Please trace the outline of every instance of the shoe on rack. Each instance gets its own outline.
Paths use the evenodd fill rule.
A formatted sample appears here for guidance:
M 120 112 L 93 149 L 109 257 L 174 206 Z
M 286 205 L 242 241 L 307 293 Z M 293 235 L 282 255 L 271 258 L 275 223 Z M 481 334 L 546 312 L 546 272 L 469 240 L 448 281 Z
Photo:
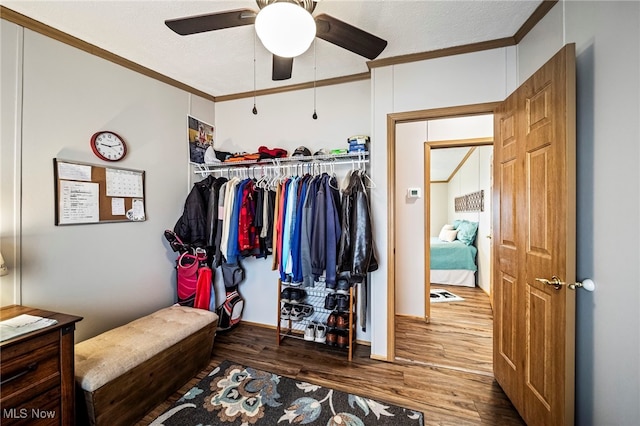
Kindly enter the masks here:
M 326 296 L 325 301 L 324 308 L 331 311 L 335 309 L 336 307 L 336 295 L 332 293 L 331 293 Z
M 351 286 L 348 280 L 344 279 L 339 279 L 336 284 L 336 292 L 340 294 L 348 295 L 349 294 L 349 290 Z
M 281 312 L 280 319 L 290 319 L 291 311 L 291 305 L 288 303 L 284 303 L 281 308 Z
M 312 305 L 304 304 L 299 305 L 299 307 L 302 311 L 304 318 L 310 317 L 314 313 L 314 309 Z
M 336 328 L 342 330 L 348 330 L 349 326 L 349 318 L 347 314 L 338 314 L 336 320 Z
M 334 297 L 336 297 L 336 309 L 341 312 L 345 312 L 349 310 L 349 296 L 347 295 L 342 294 L 338 294 Z
M 306 326 L 304 334 L 304 340 L 309 341 L 314 341 L 316 337 L 316 324 L 312 323 L 310 323 Z
M 281 301 L 286 303 L 290 303 L 291 301 L 291 289 L 287 287 L 281 291 Z
M 344 332 L 339 332 L 341 333 L 337 333 L 337 346 L 340 348 L 344 348 L 348 347 L 348 334 Z
M 326 344 L 330 346 L 336 346 L 337 344 L 337 332 L 334 330 L 328 330 L 326 333 L 325 340 L 326 338 Z
M 298 305 L 293 305 L 291 309 L 290 318 L 292 321 L 297 322 L 303 320 L 305 317 L 303 310 L 303 307 Z
M 318 324 L 316 325 L 315 326 L 315 336 L 314 338 L 315 342 L 321 343 L 325 343 L 326 341 L 327 328 L 323 325 L 322 324 Z M 305 334 L 305 341 L 306 339 L 306 332 Z
M 307 294 L 305 290 L 297 288 L 291 288 L 290 291 L 290 303 L 295 304 L 297 304 L 302 303 L 307 296 Z
M 327 326 L 331 328 L 335 328 L 337 324 L 337 314 L 334 312 L 332 312 L 328 317 L 326 322 Z

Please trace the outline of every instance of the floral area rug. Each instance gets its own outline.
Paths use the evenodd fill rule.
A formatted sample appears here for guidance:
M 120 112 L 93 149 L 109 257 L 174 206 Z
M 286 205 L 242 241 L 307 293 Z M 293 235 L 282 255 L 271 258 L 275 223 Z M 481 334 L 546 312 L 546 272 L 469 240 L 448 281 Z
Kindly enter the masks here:
M 272 373 L 238 365 L 228 361 L 224 361 L 166 411 L 153 421 L 151 425 L 181 426 L 194 425 L 235 425 L 239 426 L 258 425 L 295 425 L 350 426 L 371 425 L 404 426 L 424 424 L 422 413 L 396 406 L 379 402 L 365 397 L 350 394 L 277 375 Z

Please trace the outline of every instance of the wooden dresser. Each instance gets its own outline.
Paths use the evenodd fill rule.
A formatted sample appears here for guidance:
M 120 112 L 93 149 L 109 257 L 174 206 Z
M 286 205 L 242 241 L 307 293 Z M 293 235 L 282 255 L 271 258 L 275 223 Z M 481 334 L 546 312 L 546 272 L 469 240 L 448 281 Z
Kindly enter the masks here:
M 0 387 L 0 425 L 75 425 L 74 370 L 74 337 L 75 323 L 81 320 L 81 317 L 17 305 L 0 308 L 0 320 L 4 320 L 24 314 L 56 319 L 56 324 L 0 342 L 0 378 L 2 383 Z

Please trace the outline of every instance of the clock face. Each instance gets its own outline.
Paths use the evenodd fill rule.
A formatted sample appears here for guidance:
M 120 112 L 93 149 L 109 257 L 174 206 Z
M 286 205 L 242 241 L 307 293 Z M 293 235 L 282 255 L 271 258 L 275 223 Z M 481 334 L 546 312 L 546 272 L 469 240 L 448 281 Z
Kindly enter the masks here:
M 117 161 L 123 159 L 127 151 L 126 145 L 123 139 L 115 133 L 107 131 L 98 132 L 93 135 L 91 139 L 91 146 L 95 155 L 104 160 L 109 161 Z

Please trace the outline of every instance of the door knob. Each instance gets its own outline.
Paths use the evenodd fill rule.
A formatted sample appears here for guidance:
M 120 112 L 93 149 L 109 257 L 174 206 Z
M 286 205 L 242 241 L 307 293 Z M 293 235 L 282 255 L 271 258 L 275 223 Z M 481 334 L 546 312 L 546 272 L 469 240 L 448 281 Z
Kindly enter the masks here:
M 544 284 L 552 286 L 558 291 L 563 285 L 566 285 L 569 289 L 574 290 L 577 288 L 582 288 L 586 290 L 591 292 L 595 290 L 595 285 L 594 281 L 590 279 L 586 279 L 581 282 L 572 283 L 567 285 L 565 282 L 563 282 L 556 276 L 552 276 L 551 280 L 543 278 L 535 278 L 535 280 Z
M 593 292 L 595 289 L 595 282 L 591 279 L 585 279 L 581 282 L 577 282 L 574 284 L 570 284 L 569 287 L 570 289 L 581 288 L 590 292 Z
M 551 280 L 550 280 L 543 278 L 535 278 L 535 280 L 549 286 L 553 286 L 556 290 L 559 290 L 565 283 L 559 280 L 560 279 L 556 276 L 552 276 Z

